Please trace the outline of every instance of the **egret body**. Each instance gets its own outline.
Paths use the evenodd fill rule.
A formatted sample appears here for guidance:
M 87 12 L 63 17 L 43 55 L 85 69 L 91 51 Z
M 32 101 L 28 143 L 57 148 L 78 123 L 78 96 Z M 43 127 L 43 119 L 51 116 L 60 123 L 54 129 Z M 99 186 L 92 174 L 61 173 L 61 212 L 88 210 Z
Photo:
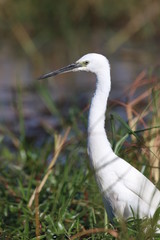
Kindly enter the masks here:
M 97 82 L 96 90 L 91 102 L 88 121 L 88 151 L 93 168 L 94 168 L 96 179 L 103 197 L 105 207 L 110 221 L 113 221 L 114 216 L 126 219 L 133 216 L 133 213 L 140 218 L 147 217 L 152 217 L 159 205 L 160 201 L 160 191 L 156 188 L 154 184 L 141 173 L 127 162 L 114 153 L 108 140 L 105 129 L 105 115 L 107 104 L 107 102 L 111 86 L 110 71 L 109 61 L 103 55 L 92 53 L 84 56 L 74 63 L 58 70 L 41 76 L 39 79 L 43 79 L 63 73 L 73 71 L 88 71 L 96 74 Z

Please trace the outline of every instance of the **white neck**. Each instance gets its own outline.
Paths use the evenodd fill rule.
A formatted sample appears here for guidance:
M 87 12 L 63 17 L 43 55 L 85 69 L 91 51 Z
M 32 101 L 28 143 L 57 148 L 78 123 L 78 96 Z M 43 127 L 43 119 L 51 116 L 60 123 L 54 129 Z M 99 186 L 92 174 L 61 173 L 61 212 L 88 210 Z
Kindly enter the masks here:
M 98 167 L 105 162 L 106 162 L 106 155 L 113 153 L 112 149 L 106 135 L 105 128 L 105 114 L 107 106 L 107 102 L 110 90 L 111 85 L 110 76 L 110 72 L 109 68 L 104 68 L 106 69 L 102 71 L 97 73 L 97 87 L 91 103 L 90 112 L 89 110 L 88 129 L 88 149 L 92 164 L 93 164 L 95 168 Z
M 96 133 L 103 132 L 106 130 L 104 129 L 105 123 L 105 114 L 107 106 L 107 102 L 110 90 L 111 85 L 110 76 L 110 71 L 104 70 L 106 71 L 99 72 L 97 75 L 97 87 L 94 95 L 91 102 L 91 105 L 89 113 L 88 128 L 88 133 L 91 134 Z

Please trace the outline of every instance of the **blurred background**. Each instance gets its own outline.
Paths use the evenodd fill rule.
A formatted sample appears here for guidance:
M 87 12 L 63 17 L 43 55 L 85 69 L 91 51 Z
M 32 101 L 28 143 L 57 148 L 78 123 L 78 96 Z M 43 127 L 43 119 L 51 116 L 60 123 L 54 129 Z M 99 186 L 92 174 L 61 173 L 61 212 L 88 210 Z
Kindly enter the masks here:
M 50 105 L 49 96 L 57 105 L 64 117 L 68 115 L 69 109 L 73 106 L 77 106 L 83 109 L 87 105 L 95 87 L 92 74 L 82 73 L 69 74 L 41 82 L 36 80 L 40 75 L 64 66 L 73 62 L 78 59 L 83 55 L 90 52 L 96 52 L 107 56 L 111 64 L 112 84 L 112 90 L 110 99 L 119 99 L 124 100 L 124 92 L 129 85 L 136 79 L 137 75 L 146 70 L 148 75 L 160 63 L 160 2 L 157 0 L 123 0 L 119 1 L 111 0 L 86 0 L 76 1 L 72 0 L 68 1 L 63 0 L 55 1 L 50 0 L 40 1 L 0 0 L 0 32 L 1 36 L 0 41 L 0 123 L 1 128 L 6 127 L 17 133 L 24 128 L 21 125 L 25 125 L 26 135 L 32 137 L 36 136 L 43 124 L 50 124 L 51 127 L 58 127 L 60 121 L 53 117 L 54 107 Z M 20 117 L 19 114 L 23 115 L 24 122 L 19 122 Z

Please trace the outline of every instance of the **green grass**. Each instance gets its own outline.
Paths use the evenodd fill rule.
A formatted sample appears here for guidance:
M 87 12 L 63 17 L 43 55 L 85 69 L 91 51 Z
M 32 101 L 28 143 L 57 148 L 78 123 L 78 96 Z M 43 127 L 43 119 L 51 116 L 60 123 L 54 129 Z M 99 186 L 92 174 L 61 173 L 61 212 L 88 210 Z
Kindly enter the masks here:
M 54 150 L 57 139 L 57 133 L 53 130 L 45 129 L 48 134 L 45 141 L 41 147 L 36 147 L 33 142 L 29 142 L 25 133 L 25 122 L 22 111 L 23 106 L 21 90 L 19 90 L 18 106 L 19 118 L 20 134 L 17 138 L 13 132 L 6 129 L 4 125 L 0 127 L 0 231 L 0 239 L 85 239 L 118 239 L 125 240 L 130 239 L 135 240 L 139 239 L 143 240 L 152 239 L 155 234 L 155 228 L 159 214 L 159 208 L 152 220 L 148 219 L 141 220 L 133 217 L 126 222 L 120 222 L 116 220 L 115 226 L 107 225 L 106 217 L 101 197 L 99 191 L 89 164 L 89 159 L 86 148 L 87 144 L 87 138 L 86 133 L 80 130 L 80 126 L 86 127 L 87 123 L 86 116 L 81 110 L 74 106 L 68 114 L 68 118 L 65 120 L 58 110 L 47 90 L 43 88 L 38 91 L 46 106 L 50 111 L 53 117 L 58 116 L 61 122 L 61 130 L 58 131 L 63 135 L 69 124 L 71 129 L 66 141 L 50 174 L 41 191 L 36 196 L 31 207 L 28 207 L 29 200 L 35 189 L 41 182 L 47 172 L 49 155 L 56 154 Z M 144 146 L 143 138 L 146 139 L 145 144 L 148 151 L 152 153 L 152 149 L 148 148 L 149 142 L 160 132 L 158 127 L 156 134 L 154 126 L 158 124 L 159 95 L 158 90 L 153 90 L 149 96 L 150 99 L 145 107 L 145 111 L 149 110 L 149 114 L 152 114 L 152 122 L 149 118 L 145 122 L 149 128 L 145 127 L 137 129 L 140 124 L 140 119 L 137 119 L 136 125 L 136 129 L 131 129 L 130 121 L 127 123 L 115 114 L 108 116 L 111 123 L 109 135 L 114 148 L 117 153 L 125 158 L 126 152 L 130 162 L 140 170 L 145 167 L 144 174 L 150 177 L 151 167 L 151 163 L 147 157 L 149 155 L 143 152 Z M 10 138 L 11 143 L 6 145 L 5 138 Z M 135 157 L 139 154 L 140 158 L 139 161 L 135 161 Z M 116 122 L 121 126 L 117 128 Z M 102 232 L 95 233 L 98 229 Z M 83 234 L 80 238 L 77 234 Z M 108 228 L 109 233 L 105 233 Z M 158 235 L 155 239 L 160 239 Z

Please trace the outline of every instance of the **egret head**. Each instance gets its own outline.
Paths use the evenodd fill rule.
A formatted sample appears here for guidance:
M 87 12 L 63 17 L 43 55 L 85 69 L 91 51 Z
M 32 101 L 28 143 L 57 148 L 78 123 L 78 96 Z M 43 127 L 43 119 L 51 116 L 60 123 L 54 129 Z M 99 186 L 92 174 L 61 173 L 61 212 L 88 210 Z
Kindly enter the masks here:
M 109 68 L 109 64 L 107 58 L 100 54 L 92 53 L 88 53 L 90 54 L 87 54 L 82 57 L 74 63 L 71 64 L 58 70 L 54 71 L 51 72 L 43 75 L 38 78 L 39 80 L 42 79 L 49 78 L 49 77 L 58 75 L 64 73 L 68 72 L 83 71 L 92 72 L 96 74 L 102 70 L 106 69 L 107 71 Z

